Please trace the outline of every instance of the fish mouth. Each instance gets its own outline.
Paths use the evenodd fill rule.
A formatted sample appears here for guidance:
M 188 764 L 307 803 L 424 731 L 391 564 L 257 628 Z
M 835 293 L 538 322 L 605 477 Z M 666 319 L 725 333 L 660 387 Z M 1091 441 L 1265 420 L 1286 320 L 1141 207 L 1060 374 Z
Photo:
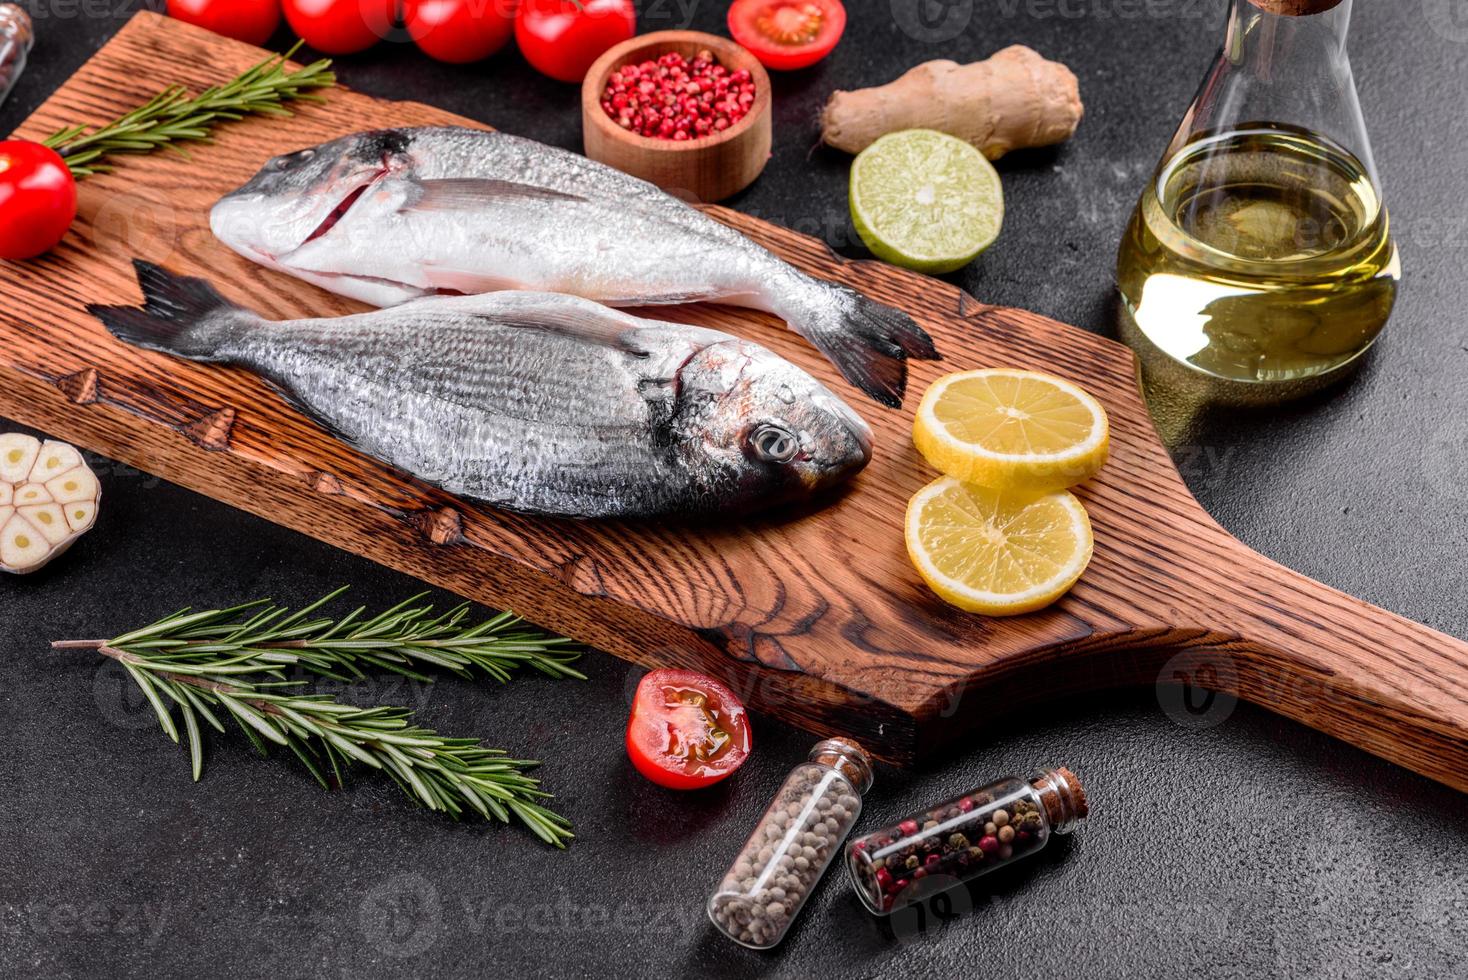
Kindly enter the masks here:
M 347 214 L 366 192 L 382 181 L 390 173 L 389 168 L 385 163 L 379 169 L 367 175 L 365 179 L 346 194 L 343 198 L 327 215 L 321 222 L 297 247 L 298 249 L 328 234 Z

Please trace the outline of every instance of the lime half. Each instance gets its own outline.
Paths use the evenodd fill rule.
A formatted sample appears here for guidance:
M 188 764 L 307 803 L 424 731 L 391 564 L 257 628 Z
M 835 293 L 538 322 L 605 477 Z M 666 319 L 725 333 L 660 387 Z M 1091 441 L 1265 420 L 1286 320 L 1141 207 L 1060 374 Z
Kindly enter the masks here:
M 888 134 L 874 142 L 855 159 L 850 174 L 850 207 L 857 232 L 869 249 L 882 259 L 907 268 L 930 273 L 952 272 L 973 260 L 998 238 L 1003 219 L 1003 194 L 999 175 L 990 162 L 968 142 L 936 131 L 917 129 Z

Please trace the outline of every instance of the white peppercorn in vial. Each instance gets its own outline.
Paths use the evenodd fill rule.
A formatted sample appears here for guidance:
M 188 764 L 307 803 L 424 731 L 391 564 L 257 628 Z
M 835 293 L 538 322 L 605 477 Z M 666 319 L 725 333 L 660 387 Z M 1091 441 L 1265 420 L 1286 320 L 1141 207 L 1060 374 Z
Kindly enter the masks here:
M 33 24 L 26 10 L 12 3 L 0 3 L 0 104 L 4 103 L 24 69 L 34 40 Z
M 728 937 L 750 948 L 767 949 L 778 945 L 836 854 L 861 813 L 862 795 L 871 787 L 873 776 L 870 756 L 855 742 L 844 739 L 828 739 L 814 745 L 806 761 L 791 771 L 707 905 L 710 920 Z
M 1040 851 L 1055 834 L 1069 834 L 1089 812 L 1085 792 L 1076 776 L 1066 767 L 1039 770 L 1027 779 L 1007 777 L 913 815 L 893 825 L 855 840 L 846 850 L 849 878 L 863 904 L 872 912 L 884 916 L 923 901 L 933 895 Z

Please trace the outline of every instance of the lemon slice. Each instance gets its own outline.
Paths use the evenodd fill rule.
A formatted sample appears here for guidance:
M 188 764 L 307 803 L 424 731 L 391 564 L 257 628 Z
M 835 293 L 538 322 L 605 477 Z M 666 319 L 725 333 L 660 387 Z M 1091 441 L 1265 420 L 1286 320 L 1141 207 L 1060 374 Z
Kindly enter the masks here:
M 990 162 L 968 142 L 936 131 L 917 129 L 888 134 L 874 142 L 855 159 L 850 174 L 849 194 L 852 217 L 859 236 L 875 255 L 894 264 L 928 273 L 949 273 L 971 262 L 997 239 L 1003 220 L 1003 193 L 999 175 Z
M 942 477 L 914 495 L 906 512 L 905 534 L 910 560 L 930 588 L 945 601 L 962 609 L 993 616 L 1009 616 L 1035 611 L 1054 602 L 1069 590 L 1087 567 L 1094 549 L 1090 522 L 1082 504 L 1068 491 L 1056 491 L 1037 497 L 1022 492 L 997 490 Z
M 943 473 L 964 481 L 999 488 L 1042 492 L 1070 487 L 1092 477 L 1105 464 L 1109 449 L 1109 429 L 1105 411 L 1095 398 L 1068 381 L 1042 373 L 1015 369 L 987 369 L 951 374 L 936 381 L 925 394 L 914 419 L 914 443 L 927 460 Z

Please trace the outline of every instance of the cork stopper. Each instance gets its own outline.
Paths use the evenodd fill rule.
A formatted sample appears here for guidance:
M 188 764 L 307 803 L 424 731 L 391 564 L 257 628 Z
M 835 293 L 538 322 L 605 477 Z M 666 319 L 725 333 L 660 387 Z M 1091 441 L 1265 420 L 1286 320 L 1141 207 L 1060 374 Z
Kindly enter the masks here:
M 1088 816 L 1089 808 L 1085 791 L 1079 779 L 1067 767 L 1041 770 L 1031 777 L 1031 785 L 1036 791 L 1041 803 L 1045 809 L 1048 823 L 1056 833 L 1066 834 L 1073 830 L 1076 824 Z
M 1343 0 L 1249 0 L 1253 5 L 1267 12 L 1282 16 L 1307 16 L 1326 12 L 1339 5 Z
M 9 38 L 16 42 L 23 50 L 30 51 L 34 38 L 34 31 L 31 19 L 26 10 L 13 3 L 0 3 L 0 38 Z
M 830 738 L 817 743 L 809 752 L 808 761 L 829 767 L 842 774 L 862 796 L 871 788 L 874 777 L 871 756 L 854 740 L 843 738 Z

